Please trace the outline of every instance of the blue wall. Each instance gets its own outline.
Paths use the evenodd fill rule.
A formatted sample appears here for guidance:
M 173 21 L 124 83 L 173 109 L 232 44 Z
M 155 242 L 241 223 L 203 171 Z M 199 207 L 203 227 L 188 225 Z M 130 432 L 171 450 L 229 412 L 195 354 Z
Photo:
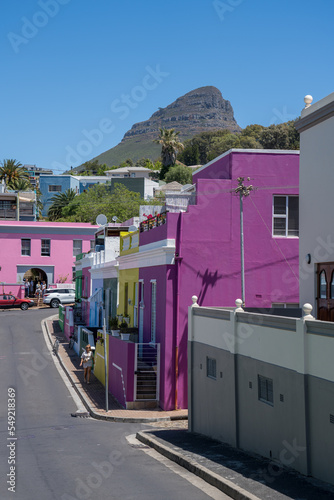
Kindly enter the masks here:
M 68 189 L 73 189 L 79 193 L 79 181 L 74 177 L 70 175 L 40 175 L 40 190 L 42 194 L 41 200 L 43 204 L 42 216 L 47 216 L 48 210 L 52 203 L 51 198 L 58 194 L 63 193 Z M 61 185 L 61 191 L 49 191 L 49 185 Z

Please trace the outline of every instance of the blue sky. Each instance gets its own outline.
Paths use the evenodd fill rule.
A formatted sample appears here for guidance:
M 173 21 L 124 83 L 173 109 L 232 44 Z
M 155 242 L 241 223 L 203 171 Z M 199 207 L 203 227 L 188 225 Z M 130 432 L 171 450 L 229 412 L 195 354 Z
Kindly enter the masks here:
M 334 2 L 327 0 L 174 0 L 163 2 L 156 0 L 94 0 L 2 0 L 0 18 L 2 76 L 0 80 L 1 141 L 0 159 L 12 158 L 60 173 L 71 166 L 76 166 L 115 146 L 134 123 L 148 119 L 159 107 L 165 107 L 178 97 L 198 87 L 209 85 L 216 86 L 233 106 L 236 120 L 241 127 L 254 123 L 265 125 L 290 120 L 300 115 L 305 94 L 313 94 L 314 102 L 333 92 L 333 34 Z

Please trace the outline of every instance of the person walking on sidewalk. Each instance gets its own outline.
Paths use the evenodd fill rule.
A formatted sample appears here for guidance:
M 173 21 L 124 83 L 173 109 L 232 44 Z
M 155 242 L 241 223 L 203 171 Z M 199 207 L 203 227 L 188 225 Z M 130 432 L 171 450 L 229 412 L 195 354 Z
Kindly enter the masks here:
M 82 353 L 80 365 L 80 367 L 83 366 L 84 370 L 84 382 L 90 383 L 90 376 L 91 370 L 93 363 L 93 359 L 92 355 L 93 355 L 90 344 L 86 344 L 86 351 Z

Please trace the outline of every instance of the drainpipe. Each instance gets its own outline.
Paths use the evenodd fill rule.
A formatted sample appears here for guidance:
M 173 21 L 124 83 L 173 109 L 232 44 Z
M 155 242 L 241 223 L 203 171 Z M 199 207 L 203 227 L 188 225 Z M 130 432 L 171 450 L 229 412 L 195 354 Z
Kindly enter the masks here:
M 181 255 L 181 247 L 183 224 L 183 214 L 184 213 L 180 212 L 179 217 L 179 228 L 177 232 L 176 247 L 175 259 L 176 265 L 176 310 L 175 314 L 176 318 L 175 339 L 176 337 L 175 346 L 175 410 L 179 409 L 178 408 L 178 379 L 179 371 L 178 367 L 179 341 L 179 320 L 180 316 L 179 312 L 180 284 L 180 277 L 182 256 Z

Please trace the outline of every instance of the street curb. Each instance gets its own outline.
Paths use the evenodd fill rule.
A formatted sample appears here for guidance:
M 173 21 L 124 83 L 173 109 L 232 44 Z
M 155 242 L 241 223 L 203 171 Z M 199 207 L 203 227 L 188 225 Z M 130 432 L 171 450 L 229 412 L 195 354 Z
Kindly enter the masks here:
M 148 431 L 141 431 L 136 433 L 136 438 L 143 443 L 154 449 L 158 452 L 199 477 L 211 485 L 215 487 L 227 495 L 236 500 L 262 500 L 256 496 L 231 482 L 227 479 L 222 477 L 191 459 L 186 457 L 174 449 L 172 449 L 162 443 L 157 439 Z
M 81 400 L 88 412 L 91 417 L 98 420 L 104 420 L 113 422 L 130 423 L 138 423 L 161 422 L 166 421 L 185 420 L 189 417 L 185 416 L 147 417 L 117 417 L 99 414 L 93 411 L 90 406 L 89 402 L 85 396 L 80 390 L 77 385 L 73 380 L 69 372 L 63 362 L 59 352 L 53 353 L 58 359 L 61 366 L 70 381 L 73 388 Z M 47 323 L 48 320 L 57 318 L 59 317 L 56 315 L 45 319 L 42 322 L 42 326 L 44 325 L 49 340 L 52 348 L 53 344 Z M 72 414 L 73 417 L 88 416 L 84 413 L 76 412 Z

